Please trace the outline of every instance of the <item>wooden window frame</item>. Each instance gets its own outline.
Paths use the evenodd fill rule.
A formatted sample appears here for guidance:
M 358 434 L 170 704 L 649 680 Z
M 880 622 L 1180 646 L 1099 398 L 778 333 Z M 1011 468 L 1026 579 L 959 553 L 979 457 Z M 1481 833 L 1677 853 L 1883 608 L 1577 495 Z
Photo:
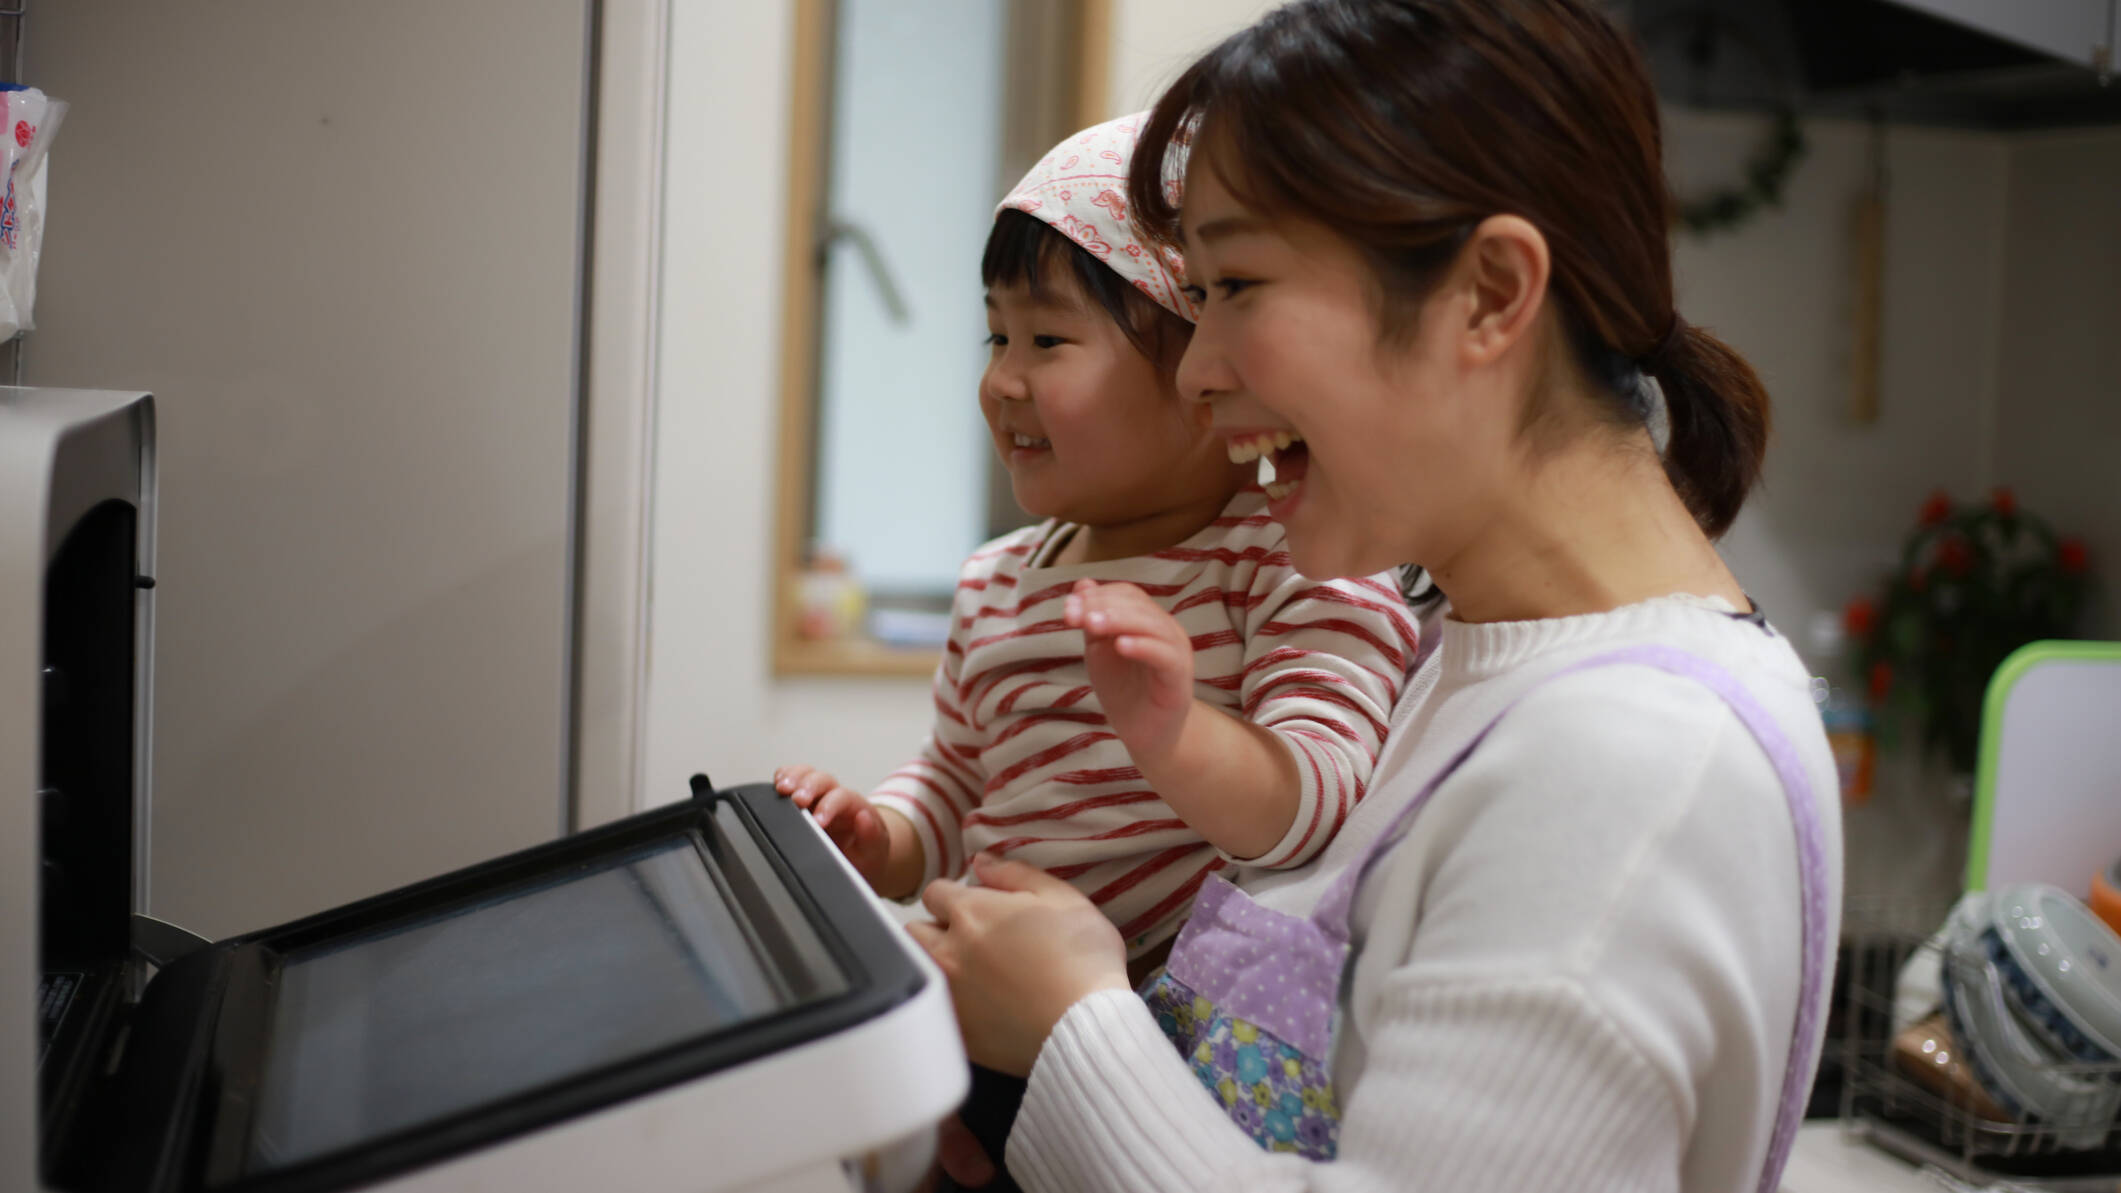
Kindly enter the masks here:
M 819 421 L 817 380 L 821 297 L 818 265 L 827 178 L 835 0 L 795 0 L 787 220 L 784 237 L 776 520 L 771 577 L 771 668 L 776 675 L 929 676 L 937 666 L 938 650 L 885 646 L 864 636 L 822 641 L 803 638 L 797 632 L 801 565 L 812 518 L 814 445 Z M 1049 0 L 1067 5 L 1066 23 L 1074 62 L 1068 131 L 1106 119 L 1112 22 L 1111 0 Z

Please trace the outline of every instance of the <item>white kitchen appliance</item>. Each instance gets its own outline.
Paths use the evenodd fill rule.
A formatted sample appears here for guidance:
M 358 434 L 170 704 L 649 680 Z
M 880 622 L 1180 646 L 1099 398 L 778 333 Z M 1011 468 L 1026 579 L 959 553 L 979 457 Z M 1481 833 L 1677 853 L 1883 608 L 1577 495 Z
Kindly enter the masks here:
M 212 943 L 146 916 L 155 492 L 152 399 L 142 394 L 0 389 L 0 952 L 10 963 L 0 1002 L 0 1188 L 83 1193 L 323 1193 L 334 1190 L 805 1191 L 903 1188 L 925 1166 L 932 1126 L 963 1097 L 967 1069 L 942 981 L 807 817 L 762 785 L 720 791 L 698 776 L 686 801 L 261 932 Z

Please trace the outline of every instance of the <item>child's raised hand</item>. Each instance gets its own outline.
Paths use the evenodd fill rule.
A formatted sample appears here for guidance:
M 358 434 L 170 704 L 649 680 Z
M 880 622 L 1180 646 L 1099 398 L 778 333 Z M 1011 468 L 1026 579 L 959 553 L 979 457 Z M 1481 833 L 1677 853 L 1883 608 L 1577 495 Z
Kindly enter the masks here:
M 1064 621 L 1085 634 L 1087 669 L 1107 719 L 1138 761 L 1159 759 L 1176 742 L 1194 701 L 1194 654 L 1190 639 L 1178 621 L 1137 587 L 1126 583 L 1098 583 L 1087 579 L 1078 582 L 1064 604 Z
M 863 795 L 841 785 L 832 775 L 804 764 L 777 768 L 773 778 L 777 791 L 811 813 L 816 822 L 874 889 L 884 881 L 890 860 L 890 839 L 880 814 Z

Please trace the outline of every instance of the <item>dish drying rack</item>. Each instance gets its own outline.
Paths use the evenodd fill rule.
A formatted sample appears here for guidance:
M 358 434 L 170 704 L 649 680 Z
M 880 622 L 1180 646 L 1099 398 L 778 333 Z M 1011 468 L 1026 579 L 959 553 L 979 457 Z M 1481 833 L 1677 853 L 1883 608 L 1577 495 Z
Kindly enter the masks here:
M 2043 1125 L 1986 1118 L 1951 1101 L 1901 1072 L 1892 1060 L 1895 983 L 1904 965 L 1920 950 L 1939 951 L 1930 938 L 1944 922 L 1950 906 L 1900 900 L 1854 901 L 1845 909 L 1839 1003 L 1830 1019 L 1825 1056 L 1842 1067 L 1841 1119 L 1847 1131 L 1904 1160 L 1935 1167 L 1977 1188 L 1995 1184 L 2058 1193 L 2121 1193 L 2121 1123 L 2108 1128 L 2103 1144 L 2093 1149 L 2066 1146 L 2055 1129 Z M 2074 1065 L 2071 1073 L 2121 1081 L 2121 1065 Z

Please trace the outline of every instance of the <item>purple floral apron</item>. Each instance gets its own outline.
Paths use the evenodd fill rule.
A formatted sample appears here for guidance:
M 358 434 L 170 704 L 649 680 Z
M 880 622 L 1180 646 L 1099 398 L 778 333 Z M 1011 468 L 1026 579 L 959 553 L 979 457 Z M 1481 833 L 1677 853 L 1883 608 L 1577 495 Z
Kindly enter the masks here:
M 1411 799 L 1358 861 L 1341 872 L 1308 918 L 1264 908 L 1219 875 L 1209 877 L 1164 969 L 1144 994 L 1162 1029 L 1238 1125 L 1265 1148 L 1329 1161 L 1337 1152 L 1340 1112 L 1328 1063 L 1339 990 L 1350 959 L 1350 915 L 1359 881 L 1406 833 L 1429 798 L 1466 760 L 1517 701 L 1512 701 Z M 1802 899 L 1802 983 L 1773 1135 L 1759 1187 L 1760 1193 L 1775 1193 L 1802 1116 L 1824 1008 L 1829 918 L 1825 839 L 1811 785 L 1798 752 L 1769 715 L 1731 674 L 1702 658 L 1675 649 L 1649 646 L 1617 650 L 1574 664 L 1539 682 L 1604 665 L 1643 664 L 1697 681 L 1726 702 L 1761 746 L 1780 779 L 1796 830 Z

